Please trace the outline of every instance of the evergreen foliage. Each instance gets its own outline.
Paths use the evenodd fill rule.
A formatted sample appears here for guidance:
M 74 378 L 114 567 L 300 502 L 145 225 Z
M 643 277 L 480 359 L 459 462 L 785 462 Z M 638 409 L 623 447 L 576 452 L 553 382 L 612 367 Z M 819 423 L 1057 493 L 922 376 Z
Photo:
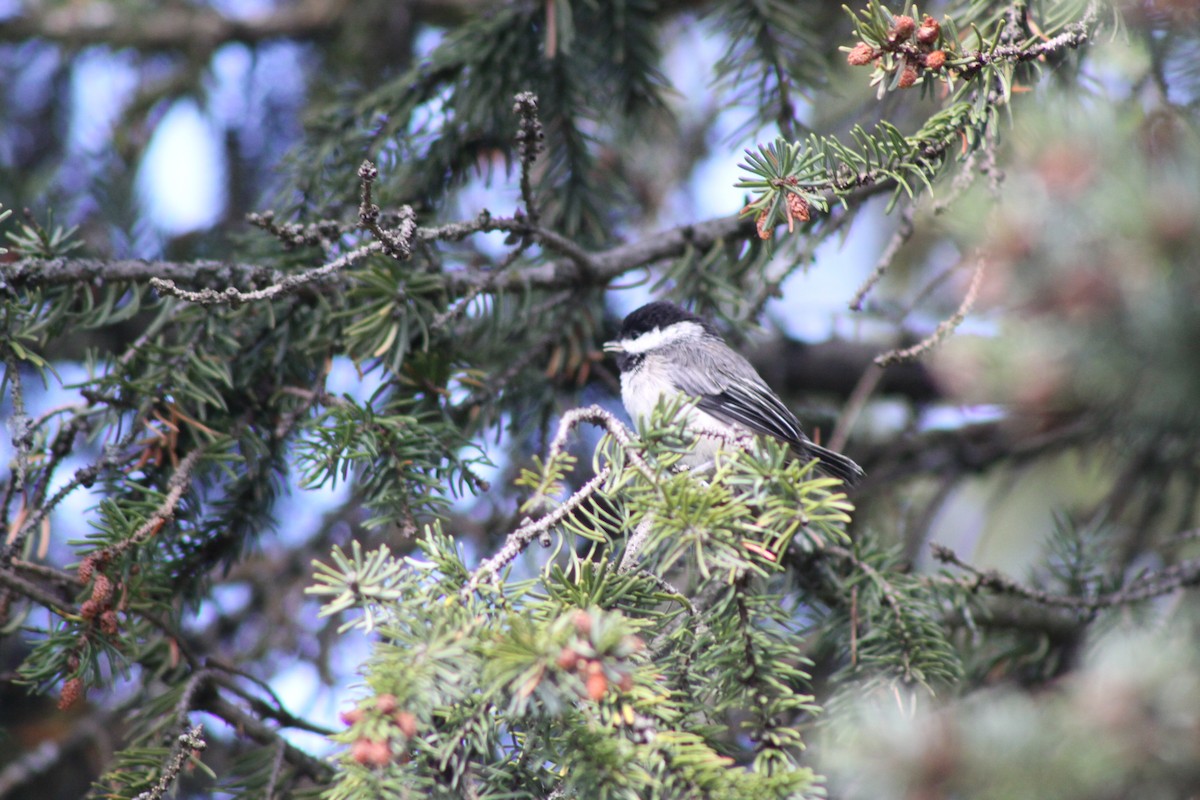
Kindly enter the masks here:
M 110 729 L 115 742 L 85 777 L 93 797 L 156 800 L 173 792 L 258 797 L 684 798 L 1184 796 L 1196 786 L 1195 544 L 1200 484 L 1197 364 L 1200 220 L 1195 13 L 1184 3 L 964 0 L 922 9 L 866 1 L 837 12 L 821 2 L 432 2 L 359 4 L 331 15 L 234 19 L 209 6 L 128 5 L 169 25 L 96 26 L 29 6 L 0 24 L 6 64 L 44 53 L 59 95 L 87 44 L 107 44 L 148 72 L 162 64 L 170 78 L 138 85 L 103 156 L 83 160 L 27 71 L 1 86 L 0 125 L 42 133 L 0 138 L 0 194 L 6 249 L 0 249 L 0 388 L 9 443 L 0 501 L 0 698 L 50 698 L 32 716 L 69 726 L 54 765 Z M 806 414 L 813 438 L 853 453 L 869 477 L 853 495 L 775 442 L 731 442 L 706 469 L 678 467 L 693 445 L 674 406 L 633 432 L 614 414 L 616 377 L 599 350 L 637 285 L 709 315 L 740 350 L 765 307 L 849 230 L 869 241 L 871 226 L 894 226 L 853 299 L 864 355 L 827 343 L 853 377 L 819 386 L 844 405 L 835 425 Z M 265 101 L 227 132 L 231 227 L 149 247 L 133 184 L 157 100 L 212 96 L 219 63 L 240 47 L 266 62 L 276 38 L 305 43 L 304 125 L 284 159 L 275 135 L 302 120 Z M 753 134 L 724 217 L 692 220 L 696 164 L 726 149 L 713 124 L 725 107 L 742 109 L 737 135 Z M 709 37 L 711 108 L 691 119 L 670 78 L 680 36 Z M 16 711 L 0 744 L 0 797 L 52 772 L 21 739 Z M 366 643 L 339 720 L 322 722 L 304 694 L 345 681 L 345 653 Z M 821 380 L 768 353 L 755 362 L 788 400 Z M 925 412 L 988 405 L 999 419 L 940 427 Z M 281 691 L 280 674 L 295 661 L 310 669 L 312 690 Z M 919 358 L 918 388 L 887 380 Z M 207 33 L 183 49 L 178 22 Z M 959 332 L 978 304 L 984 325 Z M 338 501 L 320 513 L 308 495 Z

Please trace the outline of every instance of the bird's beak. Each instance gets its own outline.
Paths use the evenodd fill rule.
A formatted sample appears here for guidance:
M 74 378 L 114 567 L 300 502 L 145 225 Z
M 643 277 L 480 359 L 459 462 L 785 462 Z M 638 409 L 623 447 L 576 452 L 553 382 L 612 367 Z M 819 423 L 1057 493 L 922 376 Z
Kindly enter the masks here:
M 603 351 L 607 353 L 619 353 L 624 352 L 624 345 L 619 341 L 614 340 L 614 341 L 605 342 L 603 345 Z

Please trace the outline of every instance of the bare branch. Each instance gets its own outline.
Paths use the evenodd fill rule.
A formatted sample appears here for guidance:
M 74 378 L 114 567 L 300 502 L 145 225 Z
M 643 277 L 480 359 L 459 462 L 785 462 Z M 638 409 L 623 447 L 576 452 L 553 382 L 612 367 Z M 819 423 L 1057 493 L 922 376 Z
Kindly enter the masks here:
M 509 534 L 504 544 L 495 555 L 483 561 L 473 574 L 463 590 L 464 596 L 474 592 L 486 580 L 496 575 L 523 552 L 525 548 L 542 534 L 560 522 L 598 490 L 611 473 L 611 467 L 605 467 L 582 486 L 563 503 L 537 521 L 528 521 Z
M 1013 595 L 1042 605 L 1086 611 L 1131 604 L 1166 594 L 1200 583 L 1200 559 L 1189 559 L 1155 570 L 1147 571 L 1119 590 L 1089 597 L 1056 594 L 1024 585 L 995 570 L 982 570 L 963 561 L 948 547 L 934 543 L 930 545 L 934 556 L 940 562 L 954 566 L 967 572 L 971 577 L 959 584 L 973 591 L 985 589 L 1001 594 Z
M 539 219 L 539 213 L 533 192 L 531 176 L 532 166 L 538 155 L 544 148 L 544 133 L 537 112 L 538 97 L 532 92 L 521 92 L 514 97 L 514 112 L 520 116 L 520 124 L 516 137 L 516 145 L 520 161 L 520 187 L 526 215 L 531 225 L 536 226 Z
M 286 276 L 262 289 L 246 292 L 241 291 L 230 285 L 222 291 L 210 289 L 191 291 L 178 288 L 174 280 L 150 277 L 148 282 L 156 289 L 186 301 L 203 305 L 236 304 L 270 299 L 280 294 L 291 292 L 309 284 L 329 277 L 372 252 L 384 250 L 385 245 L 378 240 L 359 247 L 324 265 L 301 273 Z
M 879 355 L 875 360 L 876 364 L 883 367 L 915 359 L 942 342 L 959 326 L 974 305 L 984 270 L 985 263 L 982 258 L 977 258 L 977 264 L 967 291 L 961 304 L 952 316 L 939 324 L 934 332 L 916 344 L 906 348 L 892 350 Z
M 197 725 L 180 735 L 170 757 L 163 767 L 161 777 L 156 785 L 151 789 L 136 796 L 135 800 L 160 800 L 167 795 L 190 758 L 197 752 L 207 748 L 207 743 L 202 737 L 203 726 Z
M 495 283 L 495 290 L 534 288 L 547 289 L 579 288 L 582 282 L 591 285 L 603 285 L 630 271 L 679 255 L 689 247 L 705 249 L 724 239 L 745 237 L 753 232 L 753 221 L 730 215 L 694 225 L 682 226 L 588 256 L 576 247 L 573 257 L 548 262 L 509 272 Z M 287 279 L 287 274 L 260 265 L 203 260 L 191 261 L 156 261 L 59 258 L 51 260 L 25 259 L 9 264 L 0 264 L 0 280 L 15 288 L 53 286 L 77 283 L 129 281 L 142 283 L 154 278 L 179 284 L 226 287 L 274 285 Z M 444 286 L 451 293 L 460 294 L 491 277 L 492 269 L 469 268 L 444 275 Z M 418 238 L 460 238 L 485 228 L 478 222 L 473 222 L 456 231 L 447 226 L 435 229 L 418 229 Z M 541 232 L 539 238 L 552 250 L 566 245 L 561 237 Z M 591 269 L 580 267 L 580 259 Z

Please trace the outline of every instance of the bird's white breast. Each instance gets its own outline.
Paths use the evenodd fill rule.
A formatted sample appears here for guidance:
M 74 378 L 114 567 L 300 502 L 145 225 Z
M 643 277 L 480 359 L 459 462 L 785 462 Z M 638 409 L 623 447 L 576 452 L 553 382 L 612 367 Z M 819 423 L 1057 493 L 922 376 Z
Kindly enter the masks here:
M 669 372 L 652 361 L 661 357 L 647 353 L 642 364 L 621 374 L 621 390 L 623 404 L 636 425 L 647 425 L 653 412 L 660 400 L 667 404 L 683 394 L 668 380 L 664 378 Z M 680 462 L 685 466 L 693 467 L 710 461 L 717 450 L 728 442 L 721 434 L 749 435 L 741 426 L 732 426 L 719 420 L 703 411 L 693 407 L 687 410 L 687 428 L 699 435 L 694 451 Z M 703 435 L 706 430 L 711 435 Z

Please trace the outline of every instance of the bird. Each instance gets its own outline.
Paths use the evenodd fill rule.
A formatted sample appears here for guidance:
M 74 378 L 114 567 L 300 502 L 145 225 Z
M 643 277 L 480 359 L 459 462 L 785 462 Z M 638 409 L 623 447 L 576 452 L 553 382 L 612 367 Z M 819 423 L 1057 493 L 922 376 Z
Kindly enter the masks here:
M 688 411 L 684 426 L 699 438 L 695 450 L 683 458 L 682 465 L 693 470 L 707 464 L 722 446 L 755 435 L 772 437 L 788 445 L 796 458 L 806 461 L 818 460 L 818 469 L 852 487 L 864 477 L 864 470 L 850 458 L 812 442 L 804 433 L 797 418 L 744 357 L 728 346 L 712 323 L 671 302 L 654 301 L 637 309 L 624 318 L 617 339 L 604 343 L 604 351 L 614 355 L 619 371 L 623 405 L 635 423 L 648 421 L 657 404 L 684 396 L 697 399 L 695 405 Z

